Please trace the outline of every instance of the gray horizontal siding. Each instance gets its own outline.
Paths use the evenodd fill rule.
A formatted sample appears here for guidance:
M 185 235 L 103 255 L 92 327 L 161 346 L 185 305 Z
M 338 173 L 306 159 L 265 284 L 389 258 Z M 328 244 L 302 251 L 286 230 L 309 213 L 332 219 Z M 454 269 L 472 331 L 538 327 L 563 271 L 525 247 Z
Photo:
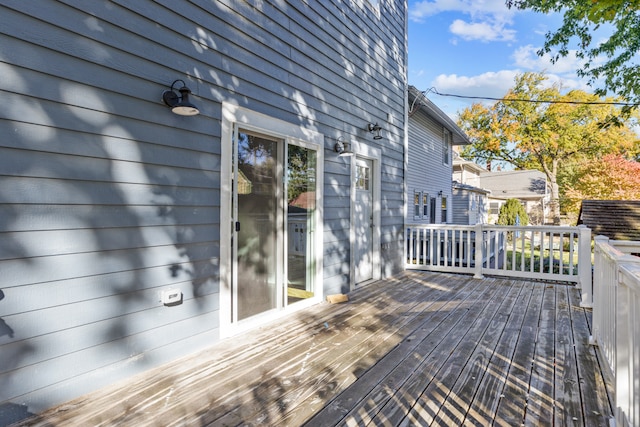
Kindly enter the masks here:
M 14 399 L 36 411 L 197 349 L 217 340 L 219 323 L 220 210 L 228 207 L 220 200 L 221 101 L 227 101 L 327 134 L 324 211 L 324 292 L 346 291 L 349 281 L 349 240 L 350 170 L 333 152 L 332 138 L 343 134 L 382 150 L 382 240 L 386 245 L 384 274 L 391 274 L 401 269 L 403 150 L 405 4 L 399 0 L 382 4 L 381 20 L 369 8 L 341 2 L 289 2 L 274 4 L 239 1 L 212 2 L 201 0 L 176 5 L 174 1 L 28 2 L 13 0 L 0 5 L 0 92 L 5 102 L 0 107 L 0 132 L 11 137 L 0 140 L 0 319 L 11 332 L 0 336 L 0 354 L 12 356 L 0 363 L 0 404 Z M 160 95 L 177 77 L 185 80 L 202 115 L 187 118 L 174 115 L 160 102 Z M 168 308 L 158 302 L 161 290 L 177 286 L 184 294 L 183 304 Z M 374 142 L 364 128 L 368 122 L 379 122 L 384 128 L 384 140 Z M 387 112 L 395 119 L 386 124 Z M 37 377 L 29 372 L 47 372 Z
M 443 191 L 444 195 L 448 197 L 449 204 L 451 204 L 452 172 L 452 166 L 443 164 L 443 127 L 430 117 L 419 110 L 409 119 L 408 130 L 409 146 L 408 151 L 407 178 L 407 193 L 408 206 L 406 219 L 407 223 L 428 222 L 428 219 L 414 219 L 413 200 L 414 192 L 427 192 L 431 198 L 436 197 L 439 191 Z M 436 206 L 436 221 L 441 222 L 440 198 L 438 198 Z M 442 222 L 447 221 L 443 218 Z
M 14 108 L 1 110 L 0 129 L 13 137 L 0 140 L 1 226 L 0 268 L 3 272 L 0 317 L 11 332 L 0 337 L 0 402 L 14 398 L 36 411 L 121 376 L 109 368 L 123 365 L 129 374 L 205 346 L 218 332 L 219 314 L 218 287 L 220 195 L 218 125 L 207 121 L 205 115 L 189 120 L 172 115 L 157 100 L 176 71 L 142 57 L 143 50 L 152 51 L 148 43 L 113 26 L 103 37 L 127 47 L 123 50 L 88 38 L 86 24 L 94 18 L 58 3 L 7 3 L 27 9 L 29 16 L 4 8 L 0 14 L 2 54 L 0 89 Z M 160 291 L 175 286 L 185 294 L 182 305 L 165 307 L 160 302 Z M 51 25 L 44 21 L 57 17 L 65 18 Z M 181 55 L 164 51 L 167 58 L 176 59 Z
M 470 217 L 469 219 L 470 211 L 470 196 L 468 192 L 461 190 L 454 190 L 453 200 L 452 207 L 452 220 L 454 224 L 469 225 Z

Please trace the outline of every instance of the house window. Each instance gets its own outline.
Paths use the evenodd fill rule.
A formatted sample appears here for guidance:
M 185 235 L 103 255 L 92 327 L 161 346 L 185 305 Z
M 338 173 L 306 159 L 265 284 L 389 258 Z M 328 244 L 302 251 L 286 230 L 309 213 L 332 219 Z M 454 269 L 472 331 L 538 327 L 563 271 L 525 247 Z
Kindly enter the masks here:
M 361 190 L 369 190 L 370 181 L 369 168 L 362 166 L 358 166 L 356 172 L 356 189 Z
M 447 221 L 447 197 L 445 197 L 443 196 L 441 200 L 441 223 L 446 223 Z
M 500 207 L 500 203 L 498 202 L 490 202 L 489 211 L 490 215 L 498 215 L 499 213 Z
M 414 219 L 420 219 L 421 217 L 421 207 L 420 203 L 421 199 L 421 195 L 420 192 L 414 192 Z
M 429 215 L 429 197 L 428 193 L 424 192 L 422 196 L 422 203 L 423 217 L 428 219 Z
M 448 165 L 449 165 L 450 152 L 451 142 L 452 137 L 450 132 L 444 128 L 443 133 L 443 164 Z

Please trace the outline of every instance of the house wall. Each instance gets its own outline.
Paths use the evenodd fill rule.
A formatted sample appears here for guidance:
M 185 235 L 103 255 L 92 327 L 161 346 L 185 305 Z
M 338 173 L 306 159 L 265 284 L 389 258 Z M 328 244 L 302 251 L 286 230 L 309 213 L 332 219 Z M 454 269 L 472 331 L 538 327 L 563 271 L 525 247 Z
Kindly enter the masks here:
M 453 224 L 468 225 L 482 224 L 487 223 L 486 196 L 481 193 L 464 189 L 454 188 L 453 191 L 453 199 L 452 220 Z
M 463 164 L 457 164 L 454 168 L 452 179 L 461 183 L 476 187 L 480 187 L 480 178 L 479 174 L 472 169 L 468 167 Z
M 366 1 L 286 2 L 235 1 L 104 1 L 28 2 L 17 0 L 0 5 L 0 89 L 4 101 L 0 106 L 0 171 L 0 272 L 0 424 L 20 418 L 212 344 L 219 339 L 221 271 L 229 268 L 229 260 L 220 258 L 220 212 L 230 207 L 221 198 L 221 145 L 231 141 L 221 141 L 221 103 L 225 101 L 325 135 L 323 292 L 327 294 L 349 289 L 350 170 L 332 150 L 340 134 L 378 148 L 382 147 L 380 234 L 383 277 L 402 270 L 403 231 L 403 137 L 406 84 L 406 4 L 399 0 L 380 2 L 379 11 Z M 202 114 L 192 117 L 176 116 L 160 102 L 161 94 L 176 79 L 184 80 Z M 168 308 L 160 302 L 161 291 L 173 288 L 183 291 L 182 303 Z M 369 121 L 382 124 L 384 139 L 375 142 L 364 128 Z
M 451 146 L 448 147 L 449 153 L 449 164 L 443 164 L 443 126 L 419 110 L 410 117 L 408 124 L 408 134 L 409 142 L 407 171 L 406 175 L 407 183 L 407 210 L 406 219 L 407 223 L 430 223 L 429 217 L 415 218 L 413 206 L 414 192 L 427 192 L 430 198 L 436 197 L 436 223 L 451 221 L 452 209 L 452 189 Z M 437 195 L 441 190 L 448 201 L 448 218 L 441 218 L 441 197 Z
M 469 225 L 474 223 L 472 218 L 471 207 L 472 200 L 471 199 L 474 194 L 466 190 L 458 189 L 453 189 L 452 210 L 452 220 L 453 224 L 465 225 Z

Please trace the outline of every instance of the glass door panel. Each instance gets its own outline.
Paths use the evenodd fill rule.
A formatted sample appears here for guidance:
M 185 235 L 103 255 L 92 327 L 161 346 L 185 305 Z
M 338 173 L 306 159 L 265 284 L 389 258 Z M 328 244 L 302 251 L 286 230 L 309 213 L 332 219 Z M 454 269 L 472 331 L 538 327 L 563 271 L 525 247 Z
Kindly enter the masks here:
M 286 170 L 287 182 L 287 265 L 286 269 L 287 277 L 287 305 L 314 296 L 315 259 L 314 246 L 314 230 L 316 206 L 316 151 L 304 147 L 289 144 L 287 148 L 287 166 Z
M 237 283 L 237 319 L 242 320 L 254 315 L 277 308 L 278 260 L 278 183 L 282 181 L 278 179 L 278 141 L 239 132 L 238 139 L 236 188 L 237 194 Z

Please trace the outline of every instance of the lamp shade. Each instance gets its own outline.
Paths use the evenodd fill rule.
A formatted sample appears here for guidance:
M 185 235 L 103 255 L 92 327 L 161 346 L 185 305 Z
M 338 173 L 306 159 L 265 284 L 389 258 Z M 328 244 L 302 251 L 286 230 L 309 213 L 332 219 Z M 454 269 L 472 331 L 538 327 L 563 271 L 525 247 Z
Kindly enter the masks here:
M 182 80 L 177 80 L 173 82 L 170 90 L 164 91 L 162 97 L 165 104 L 171 108 L 173 113 L 184 116 L 191 116 L 199 114 L 200 112 L 197 106 L 190 102 L 189 97 L 191 91 L 186 86 Z M 180 94 L 175 94 L 174 85 L 178 82 L 182 82 L 182 86 L 178 90 Z

